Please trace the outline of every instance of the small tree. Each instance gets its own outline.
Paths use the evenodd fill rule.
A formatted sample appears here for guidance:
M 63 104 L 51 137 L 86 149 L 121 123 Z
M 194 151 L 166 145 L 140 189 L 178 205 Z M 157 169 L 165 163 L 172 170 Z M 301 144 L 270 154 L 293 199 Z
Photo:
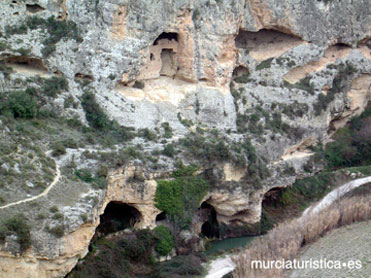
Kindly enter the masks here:
M 7 104 L 7 106 L 9 110 L 15 118 L 33 118 L 36 116 L 37 110 L 37 103 L 35 99 L 25 91 L 15 91 L 11 93 L 10 93 Z

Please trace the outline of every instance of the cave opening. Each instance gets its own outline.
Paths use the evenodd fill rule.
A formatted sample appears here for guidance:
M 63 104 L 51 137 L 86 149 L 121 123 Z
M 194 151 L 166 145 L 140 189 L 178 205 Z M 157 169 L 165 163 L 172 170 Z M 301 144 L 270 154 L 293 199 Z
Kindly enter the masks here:
M 177 67 L 175 61 L 175 54 L 173 50 L 171 49 L 162 49 L 161 55 L 162 65 L 160 72 L 160 75 L 163 76 L 167 76 L 171 77 L 175 75 L 177 70 Z
M 208 238 L 219 238 L 220 234 L 219 229 L 219 224 L 217 220 L 215 208 L 206 202 L 206 201 L 201 204 L 200 211 L 200 219 L 203 223 L 201 227 L 201 235 L 202 235 Z
M 155 220 L 156 224 L 156 225 L 160 225 L 166 223 L 167 221 L 167 214 L 164 212 L 162 212 L 157 215 Z
M 300 210 L 298 207 L 290 205 L 291 199 L 290 194 L 285 194 L 288 196 L 284 197 L 286 188 L 276 187 L 266 192 L 263 197 L 262 202 L 262 218 L 261 220 L 262 230 L 265 231 L 269 230 L 275 223 L 280 223 L 286 219 L 292 218 L 297 216 L 298 208 L 300 212 Z
M 248 55 L 257 60 L 261 62 L 269 59 L 274 57 L 278 57 L 282 55 L 287 51 L 306 42 L 301 39 L 301 38 L 292 34 L 287 30 L 284 29 L 279 31 L 271 29 L 262 29 L 256 32 L 246 31 L 241 29 L 235 38 L 235 47 L 237 48 L 239 55 Z
M 248 82 L 248 78 L 250 74 L 250 72 L 248 68 L 244 66 L 240 65 L 234 69 L 234 70 L 232 74 L 232 78 L 235 82 L 240 83 L 246 83 Z
M 272 188 L 264 194 L 263 200 L 262 203 L 262 207 L 265 208 L 271 207 L 276 208 L 280 206 L 281 193 L 283 189 L 281 188 Z
M 44 8 L 37 4 L 26 4 L 26 10 L 31 13 L 37 13 L 45 10 Z
M 157 45 L 162 40 L 169 40 L 167 41 L 176 40 L 174 41 L 178 42 L 178 34 L 173 32 L 164 32 L 160 34 L 156 39 L 153 44 L 153 45 Z
M 100 223 L 96 230 L 96 236 L 98 237 L 117 232 L 129 228 L 133 228 L 136 223 L 139 222 L 142 217 L 141 213 L 134 207 L 129 205 L 125 203 L 111 201 L 106 207 L 104 213 L 100 217 Z
M 47 71 L 47 70 L 43 63 L 41 59 L 34 58 L 30 58 L 25 56 L 14 56 L 12 57 L 6 58 L 4 62 L 10 64 L 8 65 L 27 67 L 31 69 L 41 70 L 43 71 Z

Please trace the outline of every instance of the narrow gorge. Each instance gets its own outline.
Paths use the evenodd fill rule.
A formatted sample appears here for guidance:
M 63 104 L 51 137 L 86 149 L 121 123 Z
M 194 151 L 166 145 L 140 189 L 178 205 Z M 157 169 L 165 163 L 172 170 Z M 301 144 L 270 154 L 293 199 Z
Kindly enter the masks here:
M 2 0 L 0 7 L 0 278 L 174 278 L 205 277 L 210 259 L 204 252 L 213 240 L 264 235 L 286 221 L 292 220 L 331 191 L 351 181 L 371 176 L 371 14 L 369 0 L 164 0 Z M 226 277 L 242 278 L 241 261 L 236 270 Z

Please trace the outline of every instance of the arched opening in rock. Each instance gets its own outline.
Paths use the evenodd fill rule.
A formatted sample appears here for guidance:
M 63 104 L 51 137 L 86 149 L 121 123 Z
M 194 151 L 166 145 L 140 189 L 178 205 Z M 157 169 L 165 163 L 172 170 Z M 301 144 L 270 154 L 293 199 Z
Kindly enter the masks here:
M 16 72 L 23 73 L 21 74 L 36 75 L 42 75 L 47 74 L 47 69 L 44 65 L 43 61 L 41 59 L 31 58 L 24 56 L 14 56 L 8 58 L 4 60 L 5 64 L 10 67 Z
M 276 208 L 279 207 L 282 189 L 277 187 L 278 188 L 273 188 L 271 189 L 267 192 L 264 195 L 262 203 L 262 207 L 272 207 Z
M 156 225 L 160 225 L 166 223 L 167 221 L 167 214 L 164 212 L 162 212 L 157 215 L 155 220 L 156 224 Z
M 37 4 L 26 4 L 26 8 L 27 12 L 33 13 L 37 13 L 42 11 L 45 10 L 44 8 Z
M 106 207 L 104 213 L 100 217 L 100 223 L 96 230 L 96 234 L 98 237 L 123 230 L 129 228 L 133 228 L 136 223 L 139 222 L 142 217 L 141 213 L 134 207 L 129 205 L 125 203 L 111 201 Z
M 247 83 L 248 81 L 248 77 L 250 74 L 250 72 L 247 67 L 240 65 L 239 66 L 235 68 L 232 75 L 232 79 L 236 82 L 241 83 Z
M 76 73 L 74 78 L 76 79 L 74 80 L 83 81 L 90 82 L 94 81 L 94 80 L 93 76 L 86 74 L 80 73 Z
M 206 202 L 206 201 L 201 204 L 200 211 L 200 219 L 203 223 L 201 227 L 201 234 L 206 237 L 211 238 L 219 238 L 220 233 L 219 232 L 219 224 L 217 220 L 215 208 Z
M 164 32 L 154 41 L 153 45 L 149 47 L 149 52 L 146 58 L 146 62 L 144 66 L 143 66 L 137 79 L 141 81 L 143 80 L 154 79 L 158 78 L 161 76 L 173 77 L 176 75 L 178 68 L 178 33 L 170 33 Z
M 300 44 L 305 43 L 302 39 L 293 35 L 287 34 L 279 31 L 273 30 L 263 29 L 257 32 L 253 32 L 245 31 L 240 29 L 238 34 L 235 39 L 235 46 L 238 48 L 245 49 L 249 50 L 249 54 L 254 58 L 261 61 L 272 57 L 277 57 L 279 56 L 288 50 Z
M 337 43 L 333 46 L 335 47 L 339 50 L 345 49 L 347 48 L 351 48 L 351 45 L 349 45 L 345 43 Z
M 153 44 L 154 45 L 155 45 L 159 44 L 161 40 L 165 40 L 169 41 L 176 40 L 174 41 L 178 42 L 178 35 L 177 33 L 169 32 L 162 32 L 164 33 L 160 34 L 158 38 L 157 37 Z

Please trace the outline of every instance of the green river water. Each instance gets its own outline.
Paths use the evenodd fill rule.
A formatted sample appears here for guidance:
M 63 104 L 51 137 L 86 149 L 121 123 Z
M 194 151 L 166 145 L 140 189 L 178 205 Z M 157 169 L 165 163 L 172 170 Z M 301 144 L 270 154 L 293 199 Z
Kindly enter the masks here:
M 215 240 L 208 243 L 206 249 L 203 253 L 207 256 L 217 255 L 224 252 L 227 252 L 233 249 L 238 248 L 244 248 L 248 243 L 252 241 L 255 237 L 249 236 L 251 237 L 243 237 L 229 238 L 221 240 Z

